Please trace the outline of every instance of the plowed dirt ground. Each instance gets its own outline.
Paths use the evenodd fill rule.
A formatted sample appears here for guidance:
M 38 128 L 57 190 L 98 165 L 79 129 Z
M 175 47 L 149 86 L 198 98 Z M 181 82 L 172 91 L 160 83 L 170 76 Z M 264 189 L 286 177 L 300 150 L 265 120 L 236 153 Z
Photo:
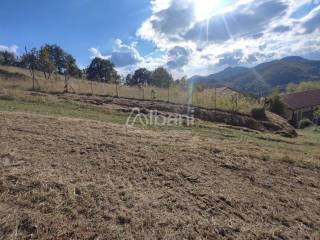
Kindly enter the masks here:
M 0 112 L 0 239 L 320 239 L 320 149 L 319 139 L 311 139 L 301 136 L 294 140 L 256 133 L 246 133 L 217 126 L 200 131 L 188 131 L 176 129 L 161 130 L 134 128 L 126 129 L 123 125 L 104 122 L 57 117 L 53 117 L 21 112 Z

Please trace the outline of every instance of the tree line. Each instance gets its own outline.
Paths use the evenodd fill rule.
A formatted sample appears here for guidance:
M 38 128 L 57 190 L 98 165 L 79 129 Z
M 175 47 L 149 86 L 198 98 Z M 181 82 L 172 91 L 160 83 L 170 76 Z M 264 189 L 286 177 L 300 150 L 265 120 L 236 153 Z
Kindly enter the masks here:
M 24 53 L 20 57 L 16 57 L 13 53 L 7 52 L 9 51 L 0 52 L 0 64 L 3 65 L 20 67 L 34 70 L 43 72 L 46 79 L 50 79 L 53 73 L 61 74 L 62 75 L 67 74 L 74 77 L 81 77 L 83 72 L 79 68 L 76 63 L 75 59 L 72 55 L 67 53 L 60 47 L 56 45 L 52 45 L 46 44 L 39 49 L 33 48 L 30 51 L 26 48 Z
M 167 88 L 174 82 L 172 76 L 165 68 L 161 67 L 158 68 L 153 71 L 150 71 L 145 68 L 138 68 L 133 74 L 129 74 L 125 77 L 121 77 L 116 70 L 114 65 L 109 59 L 102 59 L 97 57 L 93 59 L 88 67 L 82 70 L 77 66 L 75 58 L 70 54 L 66 52 L 60 47 L 57 45 L 46 44 L 39 49 L 33 48 L 31 50 L 25 49 L 25 52 L 20 57 L 16 57 L 15 54 L 7 51 L 0 52 L 0 65 L 13 66 L 29 69 L 33 79 L 35 82 L 35 71 L 41 71 L 46 79 L 50 79 L 54 73 L 66 76 L 66 83 L 70 76 L 77 78 L 85 78 L 91 81 L 94 81 L 108 83 L 125 84 L 131 86 L 137 86 L 141 87 L 146 86 L 154 86 L 162 88 Z
M 159 67 L 153 71 L 150 71 L 145 68 L 141 68 L 135 71 L 133 75 L 132 74 L 128 74 L 125 80 L 125 83 L 130 86 L 155 86 L 161 88 L 167 88 L 174 82 L 173 78 L 169 72 L 164 68 L 163 67 Z
M 110 60 L 98 58 L 94 58 L 88 68 L 84 72 L 87 79 L 92 81 L 96 81 L 108 83 L 124 84 L 130 86 L 136 86 L 140 87 L 149 86 L 153 86 L 161 88 L 167 88 L 174 82 L 172 76 L 165 68 L 161 67 L 156 68 L 153 72 L 145 68 L 140 68 L 136 70 L 133 74 L 129 74 L 124 78 L 121 77 L 115 69 L 114 64 Z

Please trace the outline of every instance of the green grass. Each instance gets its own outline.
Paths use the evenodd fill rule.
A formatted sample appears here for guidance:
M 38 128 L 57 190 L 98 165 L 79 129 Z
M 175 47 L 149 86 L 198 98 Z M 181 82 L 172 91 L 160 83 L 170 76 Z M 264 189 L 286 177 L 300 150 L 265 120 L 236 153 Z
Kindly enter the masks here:
M 122 113 L 118 111 L 109 109 L 99 106 L 75 102 L 60 101 L 55 98 L 46 97 L 20 95 L 19 93 L 11 93 L 8 95 L 4 95 L 0 96 L 0 111 L 17 112 L 23 112 L 40 114 L 50 116 L 65 117 L 101 121 L 124 125 L 126 122 L 129 115 L 128 113 Z M 224 128 L 212 123 L 198 122 L 192 127 L 182 126 L 142 126 L 138 120 L 134 126 L 141 128 L 158 131 L 165 131 L 172 130 L 176 131 L 189 132 L 192 134 L 197 134 L 203 137 L 217 138 L 221 139 L 228 138 L 246 139 L 254 137 L 257 134 L 251 133 L 246 133 L 232 129 Z
M 313 168 L 320 168 L 320 151 L 320 131 L 313 128 L 303 130 L 299 130 L 299 137 L 295 139 L 289 139 L 276 135 L 265 133 L 251 131 L 247 132 L 234 129 L 207 122 L 197 121 L 193 127 L 181 126 L 144 126 L 138 123 L 134 126 L 136 127 L 156 131 L 176 131 L 194 136 L 213 139 L 217 140 L 221 143 L 226 142 L 226 147 L 230 148 L 237 154 L 242 154 L 245 150 L 239 146 L 251 146 L 260 149 L 251 153 L 250 157 L 258 158 L 262 160 L 276 160 L 288 162 L 302 167 Z M 58 100 L 57 98 L 48 96 L 27 96 L 16 93 L 14 94 L 4 95 L 0 96 L 0 111 L 33 113 L 51 116 L 91 120 L 106 122 L 123 125 L 126 123 L 129 114 L 121 112 L 101 106 L 96 106 L 88 104 Z
M 28 102 L 20 100 L 0 100 L 0 111 L 4 111 L 15 112 L 19 111 L 21 112 L 34 113 L 51 116 L 66 117 L 91 120 L 121 124 L 125 124 L 127 118 L 127 114 L 123 114 L 119 112 L 106 109 L 99 107 L 82 104 L 66 102 Z

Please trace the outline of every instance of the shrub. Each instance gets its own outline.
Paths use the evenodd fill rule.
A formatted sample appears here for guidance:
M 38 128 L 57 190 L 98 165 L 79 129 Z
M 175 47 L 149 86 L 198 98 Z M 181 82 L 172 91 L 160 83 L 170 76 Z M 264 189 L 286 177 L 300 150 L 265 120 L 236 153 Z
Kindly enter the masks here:
M 319 108 L 315 111 L 314 116 L 315 118 L 320 119 L 320 108 Z
M 302 119 L 299 123 L 299 128 L 302 129 L 313 126 L 313 122 L 311 120 L 307 119 Z
M 285 106 L 283 102 L 282 103 L 281 99 L 279 95 L 275 95 L 273 96 L 268 100 L 269 110 L 274 113 L 279 115 L 283 115 L 285 111 Z
M 251 110 L 251 114 L 253 118 L 260 120 L 266 119 L 266 115 L 265 108 L 254 108 Z

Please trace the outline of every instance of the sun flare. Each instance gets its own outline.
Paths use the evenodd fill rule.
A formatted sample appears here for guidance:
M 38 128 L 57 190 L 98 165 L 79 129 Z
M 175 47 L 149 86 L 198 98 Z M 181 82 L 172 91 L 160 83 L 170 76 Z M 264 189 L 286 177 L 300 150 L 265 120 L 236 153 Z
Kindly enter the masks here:
M 217 11 L 218 6 L 219 7 L 221 0 L 193 0 L 194 4 L 194 6 L 195 16 L 197 21 L 201 21 L 210 18 L 215 11 Z

